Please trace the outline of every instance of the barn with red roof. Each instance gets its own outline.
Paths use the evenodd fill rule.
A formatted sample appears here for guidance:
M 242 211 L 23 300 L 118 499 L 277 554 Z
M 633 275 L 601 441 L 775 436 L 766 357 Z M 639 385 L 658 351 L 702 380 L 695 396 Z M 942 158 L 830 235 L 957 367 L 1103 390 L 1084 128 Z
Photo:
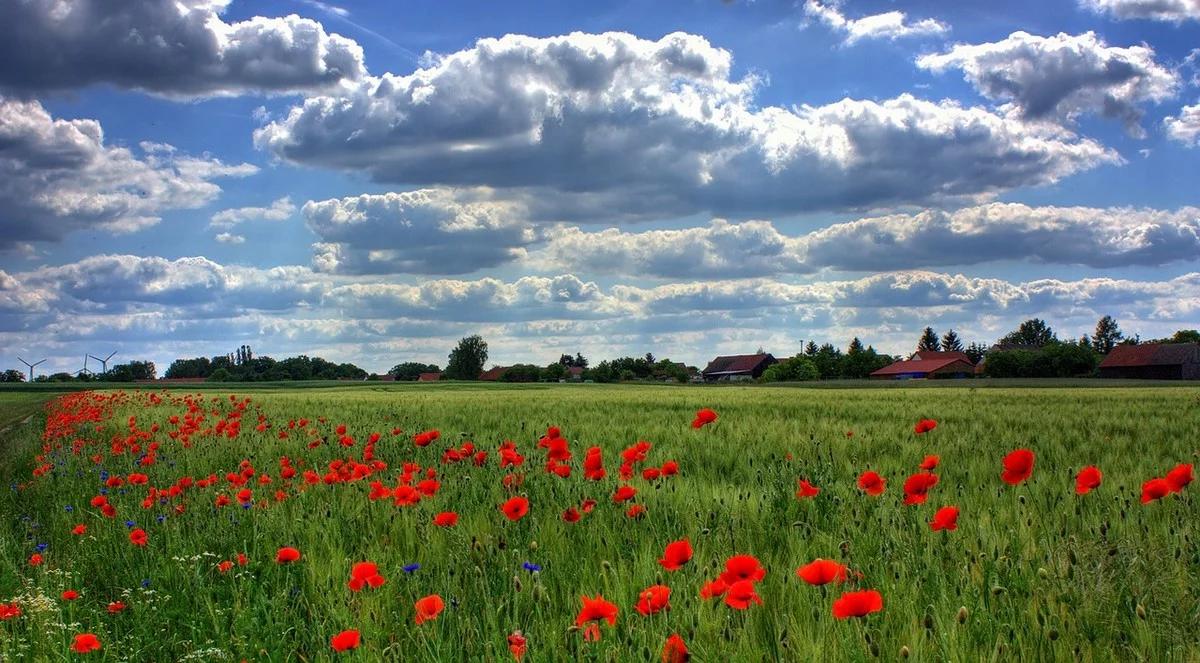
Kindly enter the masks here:
M 870 373 L 870 379 L 922 379 L 945 378 L 962 378 L 974 376 L 975 366 L 964 352 L 945 352 L 919 351 L 907 360 L 899 361 Z
M 760 354 L 746 355 L 719 356 L 712 360 L 701 373 L 706 382 L 729 381 L 743 381 L 757 379 L 770 366 L 778 362 L 770 353 L 758 353 Z
M 1200 343 L 1149 343 L 1137 345 L 1119 345 L 1113 348 L 1099 365 L 1099 376 L 1105 378 L 1154 379 L 1195 380 L 1200 379 Z

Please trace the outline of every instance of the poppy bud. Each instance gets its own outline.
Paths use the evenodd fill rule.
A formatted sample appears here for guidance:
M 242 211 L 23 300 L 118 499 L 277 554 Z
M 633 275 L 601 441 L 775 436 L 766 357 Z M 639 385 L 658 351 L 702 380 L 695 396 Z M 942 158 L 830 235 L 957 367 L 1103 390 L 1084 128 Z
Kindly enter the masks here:
M 872 656 L 877 657 L 880 655 L 880 649 L 876 643 L 870 643 L 870 649 Z
M 910 649 L 906 646 L 902 646 L 899 653 L 901 658 L 905 659 L 909 658 L 910 654 Z
M 958 611 L 956 617 L 959 624 L 964 624 L 967 620 L 969 616 L 969 610 L 963 605 Z
M 1059 637 L 1059 632 L 1057 629 L 1051 628 L 1048 633 L 1048 636 L 1051 641 L 1056 641 Z
M 601 560 L 601 566 L 602 570 L 606 572 L 611 570 L 612 566 L 608 560 Z
M 522 584 L 519 576 L 515 575 L 513 577 L 513 586 L 515 591 L 519 593 L 522 591 Z
M 1037 571 L 1040 578 L 1045 579 L 1048 577 L 1049 573 L 1044 567 L 1039 567 Z
M 1142 604 L 1138 603 L 1136 606 L 1135 611 L 1139 619 L 1145 620 L 1147 617 L 1147 613 L 1145 608 Z
M 993 596 L 999 596 L 1007 590 L 1003 587 L 998 585 L 992 587 L 991 591 Z
M 924 618 L 924 625 L 925 629 L 929 630 L 933 630 L 934 626 L 934 621 L 932 615 L 927 613 Z
M 529 550 L 532 551 L 537 551 L 538 549 L 538 544 L 536 540 L 530 542 L 529 546 Z

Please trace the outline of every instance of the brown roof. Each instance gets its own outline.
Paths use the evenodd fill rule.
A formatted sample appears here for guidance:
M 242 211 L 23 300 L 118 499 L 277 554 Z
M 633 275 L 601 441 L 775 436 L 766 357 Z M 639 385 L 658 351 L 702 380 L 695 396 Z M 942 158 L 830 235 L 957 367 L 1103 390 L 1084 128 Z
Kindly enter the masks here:
M 1182 343 L 1178 344 L 1159 344 L 1119 345 L 1114 347 L 1100 364 L 1100 368 L 1110 368 L 1159 365 L 1176 365 L 1200 362 L 1200 344 L 1192 343 Z
M 442 373 L 440 372 L 425 372 L 419 374 L 417 381 L 419 382 L 438 381 L 441 379 Z
M 510 367 L 498 366 L 494 366 L 494 367 L 480 374 L 478 379 L 484 381 L 498 381 Z
M 954 351 L 950 352 L 918 351 L 910 358 L 916 360 L 954 359 L 972 363 L 969 357 L 963 352 Z
M 765 354 L 720 356 L 711 361 L 702 373 L 706 375 L 715 374 L 732 374 L 753 373 L 763 362 L 774 363 L 775 359 L 770 353 Z
M 577 366 L 568 367 L 567 373 L 574 376 L 581 376 L 585 369 L 581 367 Z
M 964 364 L 963 371 L 968 372 L 973 371 L 973 367 L 969 360 L 951 357 L 936 359 L 923 359 L 900 361 L 872 372 L 871 376 L 880 376 L 921 373 L 925 374 L 934 372 L 958 363 Z

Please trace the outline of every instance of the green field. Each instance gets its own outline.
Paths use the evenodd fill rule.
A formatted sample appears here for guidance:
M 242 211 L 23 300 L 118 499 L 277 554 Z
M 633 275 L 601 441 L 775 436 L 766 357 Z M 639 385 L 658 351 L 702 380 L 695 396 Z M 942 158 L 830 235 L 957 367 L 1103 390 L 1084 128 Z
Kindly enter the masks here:
M 1049 660 L 1200 660 L 1200 510 L 1193 486 L 1144 506 L 1140 501 L 1142 482 L 1196 459 L 1200 437 L 1200 388 L 1183 386 L 1093 389 L 1069 387 L 818 389 L 784 387 L 400 385 L 293 390 L 226 385 L 225 390 L 176 390 L 153 405 L 146 393 L 121 397 L 62 437 L 42 442 L 44 416 L 0 434 L 6 490 L 0 498 L 0 604 L 17 603 L 23 614 L 0 622 L 0 660 L 290 660 L 511 661 L 506 636 L 519 629 L 528 640 L 527 661 L 657 661 L 667 636 L 679 633 L 697 661 L 917 660 L 922 661 Z M 720 574 L 728 557 L 754 554 L 768 571 L 756 589 L 763 602 L 741 611 L 699 596 L 700 587 Z M 370 433 L 382 433 L 373 456 L 389 466 L 359 480 L 310 485 L 281 476 L 280 457 L 324 475 L 334 459 L 361 461 Z M 372 480 L 396 487 L 403 463 L 436 468 L 440 491 L 408 507 L 367 499 Z M 573 627 L 581 596 L 598 594 L 619 606 L 617 624 L 592 643 Z M 928 453 L 940 455 L 939 482 L 924 505 L 904 506 L 901 486 Z M 842 592 L 872 588 L 883 594 L 884 610 L 860 619 L 834 620 L 830 605 Z M 638 490 L 630 503 L 613 504 L 621 451 L 642 439 L 653 445 L 628 484 Z M 846 586 L 808 587 L 794 571 L 817 558 L 835 559 L 852 569 Z M 572 453 L 570 478 L 549 475 L 537 437 L 558 425 Z M 254 506 L 214 506 L 217 496 L 237 493 L 224 477 L 246 459 L 253 467 Z M 188 394 L 198 392 L 207 416 L 188 444 L 168 436 Z M 1037 454 L 1032 479 L 1016 488 L 1000 481 L 1002 457 L 1018 447 Z M 108 519 L 88 503 L 102 488 L 101 470 L 113 477 L 145 472 L 149 484 L 108 489 L 117 516 Z M 148 489 L 216 473 L 219 481 L 141 508 Z M 670 609 L 647 617 L 635 610 L 640 591 L 657 583 L 671 587 Z M 357 593 L 347 589 L 352 564 L 375 561 L 387 584 Z M 666 572 L 657 562 L 668 542 L 687 537 L 696 556 L 678 571 Z M 233 409 L 229 393 L 250 397 L 237 436 L 204 433 Z M 489 454 L 485 465 L 442 462 L 442 452 L 469 440 Z M 1093 463 L 1104 472 L 1104 483 L 1089 495 L 1075 495 L 1075 472 Z M 433 593 L 447 604 L 437 620 L 414 624 L 414 601 Z M 602 447 L 607 479 L 586 481 L 580 463 L 588 447 Z M 0 392 L 0 420 L 48 395 Z M 932 512 L 948 504 L 961 508 L 957 531 L 932 532 Z M 861 493 L 855 479 L 868 468 L 887 478 L 887 492 L 876 498 Z M 529 515 L 510 523 L 497 507 L 515 493 L 529 498 Z M 346 628 L 361 631 L 362 645 L 336 655 L 329 638 Z M 515 442 L 525 464 L 501 470 L 496 449 L 505 439 Z M 72 637 L 94 633 L 104 648 L 85 656 L 70 653 Z M 565 523 L 560 514 L 589 497 L 599 503 L 577 523 Z M 677 460 L 679 475 L 646 481 L 640 470 Z M 697 409 L 719 412 L 718 421 L 698 431 L 688 426 Z M 276 551 L 286 545 L 302 551 L 299 563 L 276 565 Z M 439 529 L 430 520 L 442 510 L 460 514 L 457 526 Z M 149 533 L 146 547 L 131 545 L 126 519 Z M 442 436 L 427 447 L 414 446 L 412 434 L 436 428 Z M 815 499 L 795 497 L 799 477 L 821 487 Z M 938 420 L 937 429 L 918 437 L 912 427 L 923 416 Z M 160 443 L 152 466 L 135 464 L 150 442 Z M 216 564 L 240 553 L 249 561 L 222 574 Z M 113 444 L 136 436 L 140 450 L 113 454 Z M 277 433 L 306 417 L 313 432 Z M 345 424 L 355 446 L 338 445 L 337 425 Z M 501 482 L 511 472 L 525 477 L 512 491 Z M 647 508 L 643 518 L 626 517 L 631 502 Z M 28 563 L 38 544 L 47 544 L 38 567 Z M 32 470 L 45 461 L 54 471 L 35 478 Z M 105 607 L 114 600 L 129 606 L 114 616 Z M 69 588 L 82 594 L 72 602 L 59 597 Z

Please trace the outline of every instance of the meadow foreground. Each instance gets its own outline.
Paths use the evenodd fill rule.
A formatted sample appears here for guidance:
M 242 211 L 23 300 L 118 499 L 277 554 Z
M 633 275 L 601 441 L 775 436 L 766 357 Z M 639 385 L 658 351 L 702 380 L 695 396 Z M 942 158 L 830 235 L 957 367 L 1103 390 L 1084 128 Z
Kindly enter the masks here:
M 80 392 L 52 401 L 41 418 L 1 434 L 7 489 L 0 499 L 0 660 L 227 661 L 253 660 L 563 661 L 692 660 L 1195 660 L 1200 657 L 1200 528 L 1191 470 L 1200 433 L 1200 405 L 1195 388 L 1049 389 L 838 389 L 574 386 L 471 388 L 442 386 L 258 392 Z

